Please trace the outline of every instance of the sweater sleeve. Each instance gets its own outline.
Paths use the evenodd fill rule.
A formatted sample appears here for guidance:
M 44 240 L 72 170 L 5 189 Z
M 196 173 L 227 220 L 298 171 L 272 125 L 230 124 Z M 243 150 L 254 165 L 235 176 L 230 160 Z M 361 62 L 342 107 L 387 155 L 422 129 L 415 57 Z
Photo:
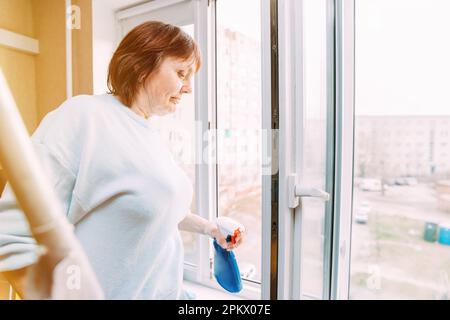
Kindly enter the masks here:
M 11 187 L 8 182 L 0 199 L 0 272 L 13 270 L 23 268 L 36 262 L 38 257 L 38 251 L 39 247 L 30 232 L 28 223 L 24 214 L 17 202 Z M 50 152 L 48 148 L 43 144 L 33 141 L 33 146 L 35 150 L 48 179 L 49 179 L 61 204 L 66 215 L 71 201 L 71 197 L 75 182 L 75 176 L 54 153 Z

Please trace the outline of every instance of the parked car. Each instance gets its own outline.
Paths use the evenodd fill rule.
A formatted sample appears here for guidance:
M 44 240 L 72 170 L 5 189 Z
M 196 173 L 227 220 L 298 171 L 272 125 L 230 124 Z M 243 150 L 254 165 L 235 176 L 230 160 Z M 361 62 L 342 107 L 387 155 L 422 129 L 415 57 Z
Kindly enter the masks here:
M 371 210 L 371 208 L 368 202 L 362 202 L 356 209 L 354 213 L 354 216 L 355 222 L 362 224 L 363 224 L 367 223 L 368 219 L 368 216 Z
M 382 189 L 382 184 L 380 179 L 368 178 L 366 178 L 361 181 L 359 186 L 361 190 L 366 191 L 381 191 Z
M 414 186 L 418 184 L 418 182 L 416 178 L 414 177 L 405 177 L 405 180 L 407 185 Z
M 400 177 L 395 179 L 395 184 L 398 185 L 403 186 L 408 185 L 413 186 L 418 184 L 418 182 L 416 178 L 414 177 Z
M 395 179 L 395 184 L 401 186 L 407 185 L 407 182 L 405 178 L 401 177 Z
M 396 179 L 390 178 L 385 180 L 385 185 L 389 186 L 393 186 L 396 185 Z

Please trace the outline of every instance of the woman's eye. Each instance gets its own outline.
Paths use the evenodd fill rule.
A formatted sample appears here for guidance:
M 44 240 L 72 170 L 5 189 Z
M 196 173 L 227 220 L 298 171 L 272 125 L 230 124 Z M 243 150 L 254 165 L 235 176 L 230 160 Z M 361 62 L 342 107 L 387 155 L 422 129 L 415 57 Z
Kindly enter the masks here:
M 178 72 L 178 76 L 182 79 L 184 79 L 186 75 L 185 74 L 184 72 Z

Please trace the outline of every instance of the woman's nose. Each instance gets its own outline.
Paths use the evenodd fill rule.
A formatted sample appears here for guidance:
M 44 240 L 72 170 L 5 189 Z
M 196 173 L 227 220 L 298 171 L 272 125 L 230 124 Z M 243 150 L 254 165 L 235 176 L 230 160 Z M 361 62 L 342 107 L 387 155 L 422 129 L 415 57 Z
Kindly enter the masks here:
M 192 93 L 191 81 L 189 80 L 185 80 L 187 81 L 184 81 L 182 86 L 181 88 L 181 92 L 184 93 L 188 93 L 188 94 Z

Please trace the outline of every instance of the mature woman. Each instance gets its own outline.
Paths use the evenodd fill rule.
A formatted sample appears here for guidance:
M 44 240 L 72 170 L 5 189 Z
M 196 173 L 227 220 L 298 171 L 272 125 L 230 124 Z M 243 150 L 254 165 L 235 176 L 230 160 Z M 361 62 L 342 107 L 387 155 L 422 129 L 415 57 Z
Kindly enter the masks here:
M 205 234 L 217 239 L 221 246 L 230 250 L 237 246 L 227 243 L 215 224 L 189 212 L 192 195 L 191 182 L 175 162 L 154 128 L 152 116 L 173 113 L 183 94 L 191 93 L 191 77 L 201 66 L 199 49 L 193 39 L 178 27 L 160 22 L 146 22 L 136 27 L 122 40 L 110 62 L 108 78 L 109 94 L 89 96 L 85 95 L 69 99 L 45 117 L 31 138 L 41 160 L 49 175 L 69 221 L 74 224 L 76 233 L 89 259 L 107 298 L 112 299 L 184 299 L 182 287 L 183 265 L 183 246 L 179 229 Z M 8 271 L 15 276 L 24 274 L 26 267 L 37 260 L 36 244 L 29 231 L 23 214 L 18 207 L 11 189 L 8 184 L 0 201 L 0 271 Z

